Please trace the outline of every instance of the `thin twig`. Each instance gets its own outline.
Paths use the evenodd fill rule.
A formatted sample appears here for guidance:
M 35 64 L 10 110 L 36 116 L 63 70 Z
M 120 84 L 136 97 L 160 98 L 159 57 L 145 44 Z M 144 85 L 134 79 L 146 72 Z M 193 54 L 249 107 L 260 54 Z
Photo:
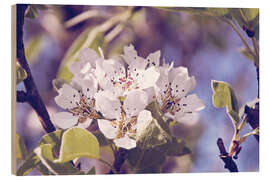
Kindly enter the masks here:
M 232 21 L 225 18 L 219 18 L 231 26 L 232 28 L 238 35 L 242 41 L 244 45 L 252 56 L 255 58 L 256 58 L 256 56 L 249 46 L 245 39 L 242 35 L 240 31 L 238 31 L 238 30 Z
M 219 149 L 220 153 L 219 158 L 220 156 L 220 160 L 221 158 L 225 164 L 224 168 L 228 169 L 231 172 L 238 172 L 238 168 L 236 164 L 232 158 L 232 157 L 229 156 L 227 152 L 222 139 L 220 137 L 217 141 L 217 145 Z
M 40 96 L 36 86 L 26 59 L 25 54 L 23 39 L 23 30 L 24 20 L 25 10 L 27 9 L 28 5 L 24 4 L 21 4 L 16 6 L 17 10 L 16 18 L 17 25 L 16 23 L 17 31 L 16 37 L 17 39 L 16 41 L 17 45 L 16 51 L 17 60 L 20 64 L 22 68 L 26 71 L 27 75 L 27 78 L 23 81 L 25 86 L 26 92 L 20 91 L 17 92 L 17 101 L 20 102 L 28 102 L 38 115 L 40 121 L 45 131 L 48 133 L 52 132 L 56 130 L 50 119 L 48 112 Z

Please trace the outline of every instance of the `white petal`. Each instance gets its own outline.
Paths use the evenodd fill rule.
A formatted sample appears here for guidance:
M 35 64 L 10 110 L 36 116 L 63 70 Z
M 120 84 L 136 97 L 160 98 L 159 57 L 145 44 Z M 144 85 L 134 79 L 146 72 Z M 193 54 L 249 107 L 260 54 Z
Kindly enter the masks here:
M 148 103 L 146 104 L 149 104 L 155 100 L 156 98 L 156 92 L 155 87 L 151 87 L 143 90 L 147 93 L 148 99 Z
M 160 51 L 156 51 L 156 52 L 149 54 L 147 58 L 146 59 L 146 68 L 148 68 L 152 66 L 159 67 L 160 61 Z
M 186 79 L 188 76 L 188 69 L 186 67 L 180 66 L 176 68 L 172 68 L 172 69 L 169 74 L 169 80 L 172 82 L 177 75 L 180 74 L 185 75 Z
M 189 92 L 190 92 L 194 89 L 196 85 L 196 81 L 194 76 L 193 75 L 190 79 L 191 84 Z
M 92 119 L 87 118 L 83 123 L 81 123 L 79 122 L 77 126 L 81 128 L 88 128 L 92 122 Z
M 120 79 L 126 77 L 125 67 L 119 62 L 115 60 L 110 59 L 110 60 L 103 61 L 102 63 L 98 63 L 95 65 L 97 65 L 96 69 L 95 74 L 101 87 L 104 89 L 109 88 L 107 87 L 112 87 L 114 82 L 120 82 Z
M 115 139 L 114 140 L 115 145 L 119 147 L 121 147 L 127 149 L 131 149 L 136 147 L 136 141 L 128 137 L 128 135 L 125 135 L 123 138 Z
M 75 107 L 77 107 L 77 102 L 78 104 L 80 100 L 80 96 L 77 90 L 74 89 L 70 86 L 66 84 L 64 84 L 62 88 L 59 91 L 59 95 L 55 97 L 55 101 L 58 105 L 64 109 L 71 109 Z
M 171 85 L 171 93 L 173 96 L 177 96 L 179 98 L 184 97 L 191 89 L 192 88 L 194 87 L 194 78 L 190 78 L 185 75 L 187 74 L 177 74 L 177 75 Z
M 101 88 L 105 89 L 106 85 L 105 79 L 106 77 L 106 73 L 103 68 L 103 61 L 96 61 L 96 68 L 94 72 L 95 75 L 98 81 Z
M 126 112 L 127 117 L 130 117 L 138 115 L 142 110 L 144 110 L 147 105 L 148 101 L 148 97 L 146 92 L 139 90 L 133 90 L 128 92 L 126 97 L 124 101 L 124 107 L 123 107 L 125 112 Z
M 138 80 L 140 84 L 140 88 L 143 89 L 145 89 L 155 86 L 156 83 L 160 75 L 158 71 L 157 71 L 155 67 L 151 66 L 153 67 L 148 68 L 144 73 L 142 77 L 139 79 Z
M 85 64 L 85 62 L 77 61 L 73 63 L 69 66 L 69 68 L 70 72 L 74 75 L 79 74 L 81 70 Z
M 177 116 L 176 114 L 176 119 L 177 121 L 186 125 L 191 126 L 196 125 L 194 124 L 198 123 L 199 118 L 198 117 L 198 113 L 186 113 L 181 116 Z
M 88 98 L 93 98 L 95 94 L 97 91 L 98 87 L 98 83 L 95 77 L 91 74 L 86 74 L 88 75 L 85 75 L 81 82 L 82 84 L 82 91 L 84 95 Z
M 129 64 L 133 61 L 136 60 L 137 56 L 138 58 L 137 52 L 134 48 L 134 47 L 131 43 L 129 46 L 125 46 L 124 49 L 124 54 L 122 56 L 126 63 Z
M 79 53 L 78 58 L 81 60 L 79 61 L 85 62 L 89 62 L 91 65 L 91 67 L 95 68 L 96 62 L 95 62 L 98 58 L 99 60 L 99 57 L 96 52 L 92 49 L 88 48 L 86 48 L 82 49 Z
M 89 62 L 85 64 L 80 71 L 80 73 L 84 74 L 90 71 L 92 67 L 90 63 Z
M 72 116 L 74 115 L 68 112 L 58 112 L 60 113 L 56 113 L 52 115 L 51 119 L 54 124 L 60 128 L 65 129 L 66 129 L 73 127 L 78 121 L 78 117 L 76 116 Z
M 202 101 L 198 98 L 196 94 L 194 94 L 186 96 L 182 98 L 181 99 L 176 105 L 178 109 L 179 107 L 180 109 L 179 111 L 175 113 L 176 118 L 179 119 L 180 119 L 187 114 L 191 114 L 192 113 L 197 112 L 205 108 L 205 106 Z
M 196 94 L 192 94 L 182 98 L 179 103 L 182 111 L 187 112 L 199 111 L 205 108 L 205 106 L 203 102 L 198 98 Z
M 111 121 L 103 119 L 98 119 L 97 122 L 98 120 L 98 125 L 100 130 L 104 135 L 106 138 L 111 139 L 115 138 L 117 134 L 117 128 L 116 128 L 113 126 Z
M 169 68 L 164 67 L 160 67 L 159 70 L 160 75 L 156 83 L 156 88 L 157 86 L 156 90 L 157 96 L 164 95 L 168 89 L 170 81 L 169 83 Z
M 116 118 L 120 117 L 121 111 L 121 104 L 118 98 L 115 96 L 109 91 L 103 91 L 96 93 L 95 97 L 96 103 L 96 110 L 101 112 L 104 117 L 108 119 L 118 119 Z
M 94 97 L 94 95 L 97 91 L 98 87 L 98 82 L 97 80 L 92 73 L 87 73 L 86 75 L 80 76 L 74 76 L 71 81 L 70 84 L 72 84 L 72 86 L 81 91 L 82 91 L 83 95 L 90 99 Z
M 138 116 L 137 121 L 136 128 L 137 126 L 136 134 L 136 138 L 139 138 L 143 132 L 151 122 L 153 119 L 153 118 L 150 111 L 144 110 L 140 112 Z

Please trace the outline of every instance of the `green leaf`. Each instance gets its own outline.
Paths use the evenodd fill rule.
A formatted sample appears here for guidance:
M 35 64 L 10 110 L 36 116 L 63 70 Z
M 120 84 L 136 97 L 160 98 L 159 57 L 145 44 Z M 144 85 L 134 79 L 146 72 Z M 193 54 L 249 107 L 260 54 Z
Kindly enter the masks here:
M 53 154 L 53 145 L 51 144 L 44 144 L 39 146 L 33 151 L 36 153 L 36 154 L 40 159 L 43 165 L 51 172 L 55 175 L 73 175 L 84 174 L 84 173 L 75 168 L 70 162 L 62 163 L 54 163 L 55 158 Z
M 141 132 L 139 137 L 137 137 L 137 146 L 143 149 L 151 148 L 167 143 L 167 141 L 171 139 L 170 131 L 169 126 L 170 125 L 166 124 L 165 120 L 160 111 L 160 109 L 156 102 L 153 102 L 146 107 L 146 110 L 152 111 L 151 112 L 153 118 L 152 120 L 144 130 L 145 131 Z
M 98 141 L 94 135 L 90 132 L 84 129 L 76 127 L 72 127 L 74 128 L 69 129 L 63 133 L 60 151 L 59 159 L 55 160 L 54 162 L 58 163 L 62 163 L 67 162 L 76 158 L 85 157 L 96 159 L 99 159 L 100 149 Z
M 171 134 L 169 126 L 167 122 L 167 120 L 164 116 L 162 112 L 158 103 L 154 101 L 155 102 L 150 103 L 146 108 L 147 111 L 148 109 L 151 113 L 153 118 L 156 119 L 156 120 L 158 124 L 161 128 L 164 132 L 165 130 L 164 134 L 169 138 L 170 138 Z
M 136 169 L 138 172 L 145 173 L 150 173 L 149 171 L 155 167 L 154 169 L 157 170 L 157 166 L 161 167 L 164 163 L 166 158 L 166 147 L 162 145 L 163 146 L 157 146 L 154 148 L 146 149 L 142 149 L 138 147 L 135 148 L 128 151 L 127 160 L 132 169 Z M 154 171 L 151 172 L 154 173 Z
M 246 17 L 247 21 L 251 21 L 255 19 L 259 14 L 259 9 L 257 8 L 240 8 L 240 9 L 245 17 Z
M 96 172 L 95 167 L 93 167 L 85 174 L 89 175 L 96 174 Z
M 54 163 L 58 156 L 61 142 L 61 138 L 64 131 L 62 130 L 58 130 L 51 133 L 49 133 L 43 136 L 39 144 L 32 154 L 30 156 L 18 170 L 17 173 L 19 175 L 26 175 L 34 169 L 32 168 L 36 168 L 44 175 L 49 175 L 53 174 L 62 175 L 67 175 L 74 174 L 72 175 L 80 174 L 84 174 L 84 173 L 75 168 L 70 162 L 60 163 Z
M 164 132 L 160 127 L 155 119 L 153 119 L 151 123 L 145 128 L 144 132 L 141 133 L 140 137 L 138 137 L 137 144 L 137 146 L 142 148 L 144 149 L 153 148 L 153 147 L 167 143 L 167 140 L 165 134 L 164 136 Z
M 237 99 L 233 90 L 228 83 L 225 82 L 212 80 L 211 83 L 212 88 L 213 92 L 212 100 L 213 104 L 216 108 L 221 108 L 226 107 L 227 114 L 229 115 L 235 127 L 236 127 L 240 120 L 239 115 L 238 116 L 239 110 L 238 103 Z
M 16 64 L 16 84 L 18 84 L 27 78 L 27 72 L 22 68 L 18 62 Z
M 16 158 L 18 159 L 22 159 L 24 160 L 26 158 L 27 154 L 27 150 L 25 145 L 21 137 L 17 132 L 16 135 Z
M 27 60 L 30 64 L 35 62 L 36 58 L 39 54 L 40 53 L 42 48 L 43 36 L 41 34 L 37 34 L 39 35 L 36 35 L 32 37 L 31 38 L 31 39 L 26 42 L 25 47 L 25 55 Z
M 50 144 L 54 147 L 55 146 L 58 151 L 60 148 L 61 142 L 61 138 L 64 132 L 64 130 L 61 130 L 59 129 L 55 131 L 44 135 L 40 141 L 38 146 L 44 145 L 46 144 Z
M 40 160 L 38 156 L 37 157 L 35 153 L 31 153 L 29 157 L 26 160 L 19 168 L 16 173 L 19 176 L 24 176 L 26 175 L 34 169 L 32 168 L 35 168 L 39 163 L 40 165 Z
M 157 102 L 151 102 L 146 108 L 147 111 L 148 109 L 151 113 L 153 118 L 152 120 L 147 126 L 144 130 L 144 131 L 140 133 L 140 136 L 136 138 L 137 140 L 137 146 L 143 149 L 153 148 L 153 147 L 161 145 L 166 143 L 171 140 L 171 134 L 169 126 L 169 121 L 167 124 L 166 120 L 163 115 Z
M 29 5 L 26 10 L 25 13 L 25 17 L 33 19 L 37 17 L 38 17 L 38 13 L 36 7 L 31 5 Z
M 178 138 L 174 137 L 172 140 L 172 142 L 168 143 L 168 145 L 166 153 L 167 156 L 182 156 L 188 154 L 192 153 L 191 152 L 190 150 L 186 145 L 186 143 L 182 140 Z

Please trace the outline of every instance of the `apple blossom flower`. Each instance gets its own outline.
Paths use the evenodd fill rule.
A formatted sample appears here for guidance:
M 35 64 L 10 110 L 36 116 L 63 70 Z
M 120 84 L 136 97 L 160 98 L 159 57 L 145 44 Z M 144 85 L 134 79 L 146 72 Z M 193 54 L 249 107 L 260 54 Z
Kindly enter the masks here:
M 97 93 L 95 97 L 96 101 L 96 107 L 98 111 L 100 111 L 104 119 L 98 119 L 98 125 L 100 130 L 104 135 L 107 139 L 113 139 L 116 146 L 121 147 L 127 149 L 131 149 L 136 147 L 136 142 L 142 132 L 153 119 L 150 111 L 144 110 L 147 105 L 147 95 L 145 91 L 139 90 L 134 90 L 127 92 L 126 97 L 122 101 L 110 91 L 101 91 Z
M 95 103 L 94 96 L 95 92 L 97 89 L 97 85 L 90 84 L 95 80 L 91 81 L 87 80 L 82 80 L 82 84 L 80 90 L 77 90 L 67 84 L 64 84 L 62 88 L 58 91 L 59 95 L 55 97 L 55 102 L 62 108 L 66 110 L 66 111 L 53 114 L 52 116 L 52 120 L 59 128 L 66 129 L 76 126 L 83 128 L 85 128 L 89 127 L 93 119 L 97 119 L 101 116 L 96 112 L 95 107 Z
M 124 48 L 124 55 L 122 56 L 127 64 L 127 67 L 119 61 L 111 59 L 103 61 L 96 61 L 96 69 L 95 74 L 99 83 L 100 87 L 103 89 L 109 89 L 115 94 L 119 96 L 125 95 L 128 91 L 136 89 L 145 90 L 154 86 L 159 76 L 159 74 L 156 69 L 159 65 L 159 60 L 160 52 L 153 53 L 148 56 L 146 60 L 138 56 L 136 51 L 132 49 L 132 45 Z
M 103 60 L 103 58 L 99 57 L 96 52 L 92 49 L 88 48 L 84 48 L 79 52 L 78 57 L 79 60 L 72 63 L 69 67 L 70 72 L 75 76 L 79 76 L 80 77 L 84 76 L 85 74 L 91 72 L 95 69 L 96 65 L 96 61 L 99 60 Z
M 196 82 L 194 76 L 190 77 L 188 75 L 188 71 L 186 67 L 181 67 L 173 68 L 173 62 L 170 66 L 166 65 L 160 67 L 159 70 L 160 76 L 156 84 L 156 92 L 157 100 L 164 115 L 170 118 L 175 118 L 178 122 L 191 120 L 194 116 L 194 113 L 204 109 L 205 106 L 202 101 L 198 98 L 196 94 L 187 94 L 195 88 Z

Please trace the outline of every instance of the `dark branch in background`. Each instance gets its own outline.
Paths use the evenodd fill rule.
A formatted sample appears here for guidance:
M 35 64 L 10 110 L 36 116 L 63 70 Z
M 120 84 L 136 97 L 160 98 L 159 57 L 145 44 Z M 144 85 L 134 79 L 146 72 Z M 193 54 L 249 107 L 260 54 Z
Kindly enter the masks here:
M 119 151 L 116 151 L 114 155 L 115 158 L 113 166 L 114 166 L 115 170 L 119 173 L 121 169 L 121 167 L 124 163 L 126 159 L 127 154 L 127 150 L 123 149 L 124 148 L 119 148 Z M 111 169 L 109 173 L 110 174 L 114 174 L 114 173 Z
M 36 86 L 26 59 L 25 54 L 23 39 L 23 30 L 24 18 L 25 10 L 27 9 L 28 5 L 24 4 L 20 4 L 15 7 L 17 8 L 16 15 L 16 23 L 17 32 L 16 37 L 17 41 L 16 54 L 17 60 L 27 73 L 27 78 L 23 81 L 25 86 L 26 92 L 22 91 L 17 91 L 17 102 L 28 102 L 33 109 L 35 110 L 38 115 L 40 121 L 45 131 L 48 133 L 52 132 L 56 130 L 50 119 L 48 112 L 40 96 Z
M 232 158 L 232 157 L 229 156 L 227 152 L 222 139 L 220 137 L 217 141 L 217 145 L 219 149 L 220 153 L 219 158 L 220 156 L 220 160 L 221 158 L 225 164 L 224 168 L 228 169 L 231 172 L 238 172 L 238 168 L 236 164 Z
M 258 101 L 255 105 L 255 108 L 250 107 L 246 105 L 245 108 L 244 112 L 247 116 L 247 121 L 252 128 L 253 130 L 259 127 L 259 103 Z M 254 135 L 254 136 L 259 143 L 259 135 Z

